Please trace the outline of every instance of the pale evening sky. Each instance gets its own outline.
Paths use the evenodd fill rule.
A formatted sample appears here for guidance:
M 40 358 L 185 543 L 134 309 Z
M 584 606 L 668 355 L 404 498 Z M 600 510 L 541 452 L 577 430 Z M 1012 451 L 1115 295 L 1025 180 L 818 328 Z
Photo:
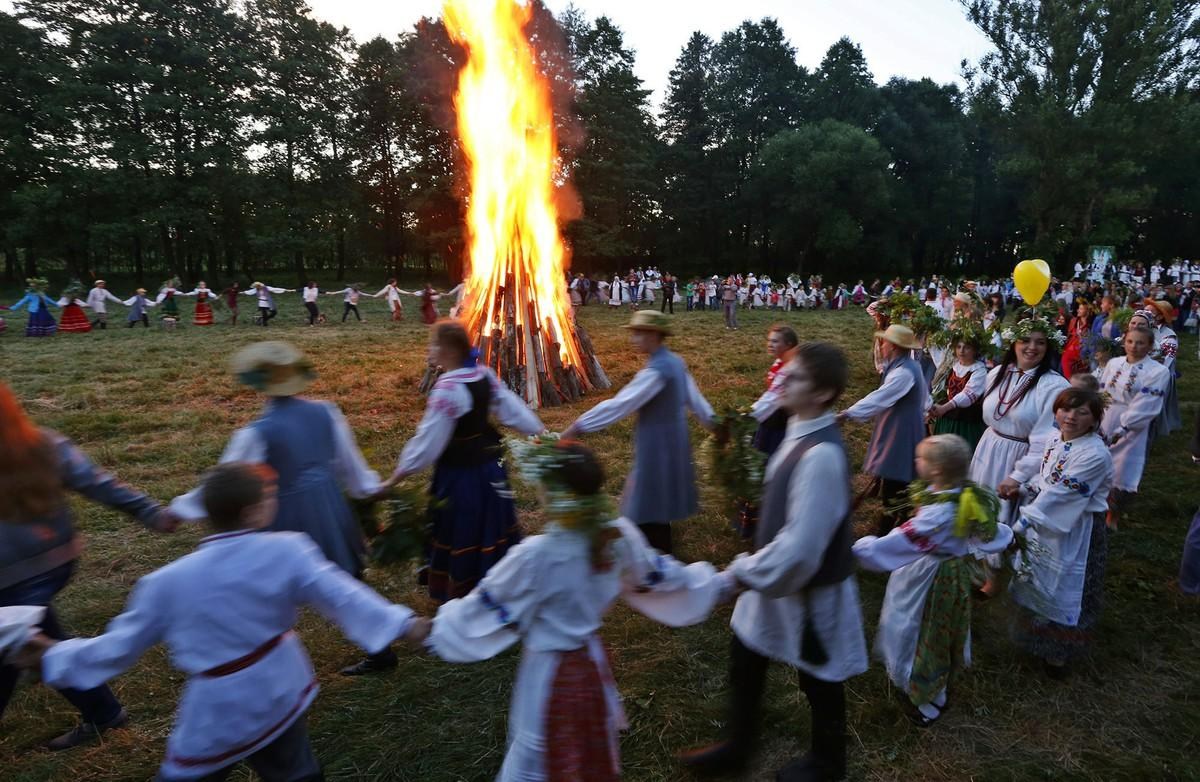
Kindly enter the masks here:
M 744 20 L 775 17 L 796 50 L 799 62 L 814 70 L 829 46 L 844 34 L 861 45 L 876 81 L 882 83 L 895 74 L 914 79 L 927 76 L 940 83 L 960 81 L 960 63 L 964 58 L 973 62 L 990 49 L 987 39 L 966 19 L 958 0 L 739 0 L 731 2 L 660 0 L 573 0 L 590 19 L 604 13 L 624 31 L 626 43 L 637 52 L 637 73 L 654 93 L 652 101 L 660 105 L 672 65 L 692 32 L 699 30 L 715 39 Z M 360 42 L 379 35 L 391 38 L 408 29 L 422 16 L 440 16 L 442 0 L 308 0 L 315 17 L 349 29 Z M 552 11 L 559 14 L 572 0 L 545 0 Z M 0 0 L 0 9 L 12 12 L 12 0 Z

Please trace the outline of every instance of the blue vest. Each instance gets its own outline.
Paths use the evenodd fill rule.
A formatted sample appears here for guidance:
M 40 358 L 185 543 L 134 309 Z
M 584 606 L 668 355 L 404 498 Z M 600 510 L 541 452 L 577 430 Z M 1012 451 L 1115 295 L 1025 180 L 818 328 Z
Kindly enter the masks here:
M 323 403 L 296 397 L 279 397 L 270 401 L 261 417 L 251 425 L 266 445 L 266 461 L 278 474 L 278 509 L 276 518 L 270 529 L 277 531 L 294 531 L 306 533 L 330 560 L 349 573 L 357 575 L 362 571 L 363 537 L 355 517 L 334 475 L 333 458 L 336 451 L 334 423 L 329 411 Z
M 140 320 L 145 312 L 146 305 L 148 300 L 145 296 L 137 295 L 131 308 L 128 314 L 127 320 L 132 321 L 136 321 Z
M 647 366 L 660 374 L 666 380 L 659 392 L 639 409 L 635 430 L 634 464 L 626 482 L 621 505 L 621 514 L 636 523 L 666 523 L 687 518 L 697 512 L 698 504 L 685 404 L 688 374 L 684 361 L 665 347 L 661 347 L 648 359 Z
M 894 404 L 876 418 L 863 467 L 864 472 L 886 479 L 909 483 L 915 476 L 914 460 L 916 447 L 925 435 L 922 404 L 925 391 L 924 376 L 919 365 L 908 354 L 892 360 L 884 369 L 884 380 L 891 372 L 907 372 L 912 376 L 913 384 L 909 391 Z

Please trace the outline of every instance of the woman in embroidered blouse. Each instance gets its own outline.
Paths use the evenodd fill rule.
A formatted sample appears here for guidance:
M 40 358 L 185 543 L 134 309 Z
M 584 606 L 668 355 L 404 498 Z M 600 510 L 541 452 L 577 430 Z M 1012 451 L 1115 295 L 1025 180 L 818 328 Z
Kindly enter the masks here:
M 445 370 L 429 394 L 425 412 L 412 439 L 404 446 L 397 468 L 384 487 L 389 488 L 406 476 L 434 466 L 430 495 L 432 533 L 426 564 L 419 577 L 434 599 L 440 602 L 464 596 L 510 548 L 518 543 L 522 536 L 501 455 L 500 435 L 491 422 L 492 418 L 525 434 L 539 434 L 544 428 L 538 417 L 485 366 L 477 366 L 465 328 L 458 321 L 442 320 L 432 329 L 428 362 Z
M 1097 433 L 1105 414 L 1100 395 L 1078 388 L 1068 388 L 1055 397 L 1053 408 L 1058 431 L 1047 440 L 1038 472 L 1023 489 L 1026 499 L 1012 530 L 1026 539 L 1025 553 L 1014 553 L 1014 568 L 1018 574 L 1009 588 L 1019 610 L 1014 626 L 1014 640 L 1024 650 L 1042 659 L 1048 674 L 1057 679 L 1066 675 L 1069 660 L 1087 650 L 1091 630 L 1099 619 L 1107 545 L 1107 530 L 1103 517 L 1113 476 L 1113 463 L 1108 448 Z
M 1168 301 L 1149 299 L 1145 301 L 1146 309 L 1141 311 L 1148 313 L 1150 324 L 1155 336 L 1151 357 L 1168 369 L 1169 380 L 1162 409 L 1152 430 L 1154 438 L 1167 435 L 1182 428 L 1182 421 L 1179 409 L 1179 402 L 1175 379 L 1179 376 L 1177 360 L 1179 342 L 1177 334 L 1170 325 L 1174 318 L 1174 309 Z
M 532 782 L 536 780 L 583 780 L 613 782 L 620 778 L 618 735 L 627 723 L 598 632 L 606 613 L 618 597 L 637 611 L 662 624 L 677 627 L 701 623 L 721 598 L 732 592 L 730 582 L 705 561 L 686 566 L 650 547 L 636 526 L 624 518 L 609 522 L 598 501 L 605 475 L 591 451 L 573 442 L 543 447 L 555 455 L 522 462 L 530 477 L 541 481 L 540 494 L 549 521 L 544 533 L 527 538 L 509 552 L 467 596 L 441 606 L 425 645 L 434 655 L 451 662 L 474 662 L 492 658 L 520 641 L 524 648 L 512 694 L 506 757 L 496 779 L 500 782 Z
M 987 382 L 987 368 L 978 357 L 980 346 L 977 338 L 964 335 L 956 335 L 953 344 L 955 361 L 942 367 L 934 377 L 933 390 L 934 397 L 941 397 L 944 390 L 945 401 L 932 407 L 928 413 L 933 422 L 933 434 L 956 434 L 962 437 L 973 451 L 983 434 L 982 403 Z
M 1146 459 L 1150 426 L 1160 414 L 1169 383 L 1169 370 L 1149 357 L 1153 342 L 1153 331 L 1142 323 L 1143 318 L 1133 318 L 1125 337 L 1125 357 L 1109 360 L 1100 379 L 1101 387 L 1111 400 L 1101 432 L 1109 444 L 1115 468 L 1114 490 L 1110 499 L 1109 526 L 1115 528 L 1132 494 L 1137 492 Z

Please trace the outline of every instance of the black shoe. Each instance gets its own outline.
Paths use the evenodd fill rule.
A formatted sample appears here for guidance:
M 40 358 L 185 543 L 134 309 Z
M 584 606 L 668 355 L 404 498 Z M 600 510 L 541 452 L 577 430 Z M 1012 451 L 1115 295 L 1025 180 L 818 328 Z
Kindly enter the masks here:
M 398 660 L 394 655 L 389 656 L 370 656 L 353 665 L 341 669 L 340 673 L 345 676 L 358 676 L 378 673 L 397 668 Z
M 792 761 L 777 771 L 775 777 L 776 782 L 836 782 L 845 778 L 844 770 L 837 772 L 829 768 L 810 753 L 808 753 Z
M 1055 664 L 1048 661 L 1043 661 L 1043 667 L 1044 671 L 1049 678 L 1056 681 L 1065 681 L 1069 676 L 1070 671 L 1067 664 Z
M 699 776 L 711 776 L 738 773 L 746 769 L 749 761 L 749 751 L 730 741 L 724 741 L 686 751 L 676 754 L 676 760 Z
M 49 741 L 46 746 L 50 751 L 62 751 L 95 741 L 106 731 L 126 725 L 129 719 L 126 711 L 122 708 L 117 716 L 105 723 L 83 723 L 69 731 Z

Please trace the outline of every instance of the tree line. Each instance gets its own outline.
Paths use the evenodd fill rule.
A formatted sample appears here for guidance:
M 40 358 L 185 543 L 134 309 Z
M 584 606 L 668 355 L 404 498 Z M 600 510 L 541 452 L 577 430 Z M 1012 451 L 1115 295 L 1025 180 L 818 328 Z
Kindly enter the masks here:
M 963 63 L 965 86 L 899 78 L 877 85 L 860 48 L 846 37 L 832 45 L 815 71 L 804 68 L 776 20 L 747 21 L 716 39 L 695 32 L 679 54 L 658 112 L 634 69 L 635 55 L 612 19 L 569 8 L 557 18 L 536 0 L 529 32 L 552 84 L 560 139 L 562 199 L 575 270 L 595 273 L 651 263 L 679 274 L 737 271 L 838 275 L 1006 272 L 1022 256 L 1071 265 L 1092 244 L 1117 246 L 1119 255 L 1147 260 L 1200 254 L 1200 66 L 1198 0 L 963 0 L 963 10 L 996 47 L 978 63 Z M 462 269 L 464 160 L 455 140 L 452 95 L 465 53 L 450 41 L 439 19 L 424 19 L 396 38 L 356 42 L 347 31 L 313 18 L 302 0 L 23 0 L 0 19 L 0 238 L 6 280 L 52 271 L 76 278 L 124 272 L 151 283 L 165 275 L 213 281 L 269 275 L 293 279 L 373 270 L 414 281 L 438 273 L 457 279 Z

